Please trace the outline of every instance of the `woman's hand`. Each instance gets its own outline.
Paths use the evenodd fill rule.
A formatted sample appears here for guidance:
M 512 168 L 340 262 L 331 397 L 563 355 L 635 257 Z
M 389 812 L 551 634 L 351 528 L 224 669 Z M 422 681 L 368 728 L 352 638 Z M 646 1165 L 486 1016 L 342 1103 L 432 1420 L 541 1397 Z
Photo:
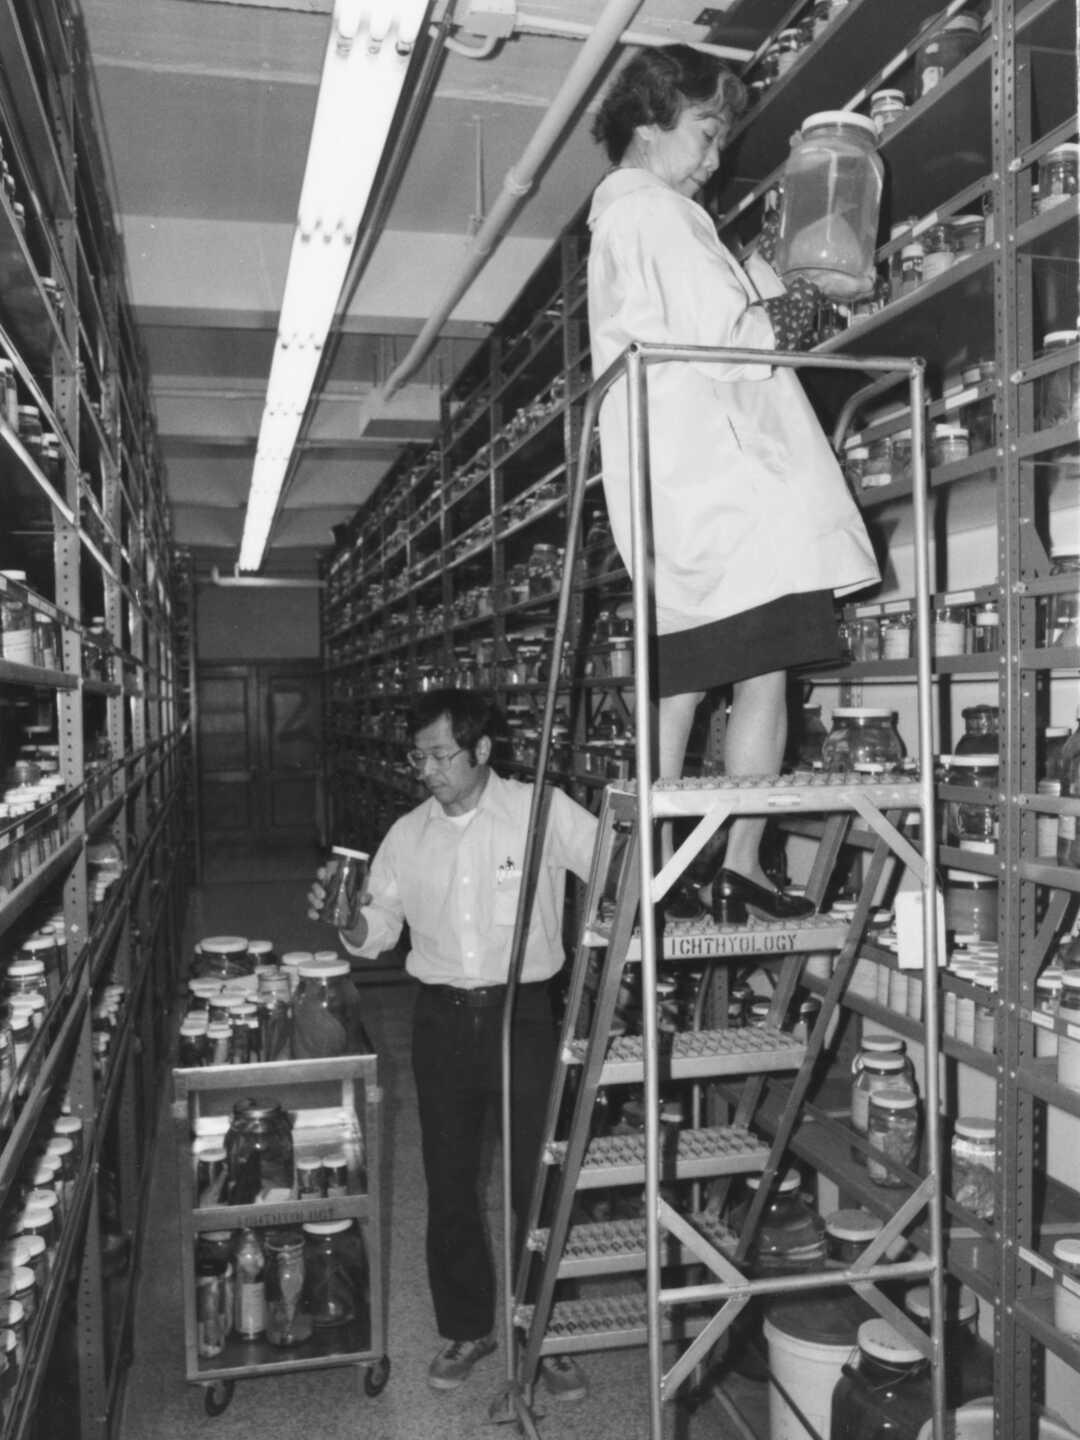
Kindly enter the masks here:
M 331 866 L 325 865 L 320 867 L 316 873 L 316 877 L 307 894 L 307 915 L 309 919 L 318 920 L 322 918 L 321 912 L 327 893 L 325 883 L 329 877 Z
M 778 208 L 772 208 L 765 211 L 763 223 L 756 242 L 756 253 L 771 266 L 773 266 L 780 232 L 780 214 Z

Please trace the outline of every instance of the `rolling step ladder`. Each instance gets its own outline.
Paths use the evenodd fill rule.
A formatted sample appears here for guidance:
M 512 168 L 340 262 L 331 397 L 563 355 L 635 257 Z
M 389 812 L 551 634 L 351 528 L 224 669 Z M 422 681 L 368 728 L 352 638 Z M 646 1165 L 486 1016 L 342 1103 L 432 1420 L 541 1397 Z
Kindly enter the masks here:
M 706 1267 L 717 1283 L 669 1284 L 662 1293 L 662 1340 L 681 1343 L 681 1353 L 662 1379 L 667 1400 L 705 1358 L 753 1296 L 789 1286 L 751 1281 L 744 1265 L 764 1206 L 778 1174 L 838 1001 L 853 968 L 872 903 L 887 866 L 922 861 L 899 826 L 919 802 L 915 782 L 879 783 L 808 775 L 764 781 L 662 782 L 652 789 L 655 818 L 696 817 L 699 824 L 654 885 L 654 902 L 727 818 L 733 814 L 818 813 L 825 818 L 807 893 L 820 902 L 854 816 L 861 816 L 876 833 L 860 897 L 851 920 L 816 915 L 805 921 L 716 925 L 710 921 L 672 922 L 658 944 L 667 966 L 752 958 L 776 963 L 775 987 L 765 1028 L 661 1031 L 658 1046 L 658 1083 L 742 1082 L 731 1123 L 691 1126 L 662 1137 L 658 1180 L 662 1186 L 757 1175 L 761 1181 L 738 1233 L 722 1222 L 711 1206 L 686 1214 L 660 1199 L 662 1267 Z M 544 1355 L 647 1344 L 649 1303 L 646 1291 L 556 1300 L 557 1284 L 568 1280 L 643 1273 L 647 1265 L 647 1220 L 581 1221 L 580 1195 L 597 1189 L 647 1186 L 647 1136 L 593 1134 L 593 1119 L 600 1090 L 645 1081 L 644 1036 L 618 1033 L 617 1002 L 629 968 L 641 962 L 636 787 L 608 786 L 602 805 L 597 845 L 572 972 L 546 1124 L 541 1164 L 515 1289 L 514 1318 L 521 1337 L 520 1384 L 530 1387 Z M 915 1330 L 876 1287 L 874 1279 L 928 1278 L 933 1265 L 924 1257 L 898 1265 L 874 1265 L 925 1203 L 931 1188 L 926 1181 L 877 1241 L 858 1288 L 877 1310 L 910 1334 Z M 835 952 L 836 964 L 812 1032 L 803 1040 L 782 1029 L 807 953 Z M 752 1127 L 768 1076 L 787 1076 L 786 1094 L 770 1138 Z M 827 1272 L 818 1283 L 836 1287 L 837 1272 Z
M 905 866 L 922 887 L 926 1054 L 936 1059 L 938 1030 L 934 802 L 931 778 L 837 776 L 715 777 L 652 782 L 648 658 L 650 601 L 645 584 L 634 580 L 636 765 L 641 784 L 620 781 L 605 788 L 527 1225 L 516 1265 L 511 1250 L 509 1155 L 512 1125 L 508 1087 L 503 1098 L 506 1291 L 510 1415 L 525 1434 L 537 1436 L 532 1393 L 545 1355 L 646 1345 L 650 1440 L 664 1434 L 663 1405 L 703 1368 L 753 1298 L 849 1286 L 933 1360 L 933 1440 L 945 1437 L 941 1143 L 938 1125 L 927 1125 L 925 1178 L 915 1182 L 867 1250 L 850 1269 L 750 1278 L 750 1257 L 759 1222 L 785 1164 L 837 1008 L 859 958 L 875 895 Z M 825 912 L 802 922 L 717 925 L 708 920 L 661 924 L 662 899 L 728 819 L 759 815 L 821 817 L 806 893 L 820 908 L 853 824 L 872 834 L 854 914 L 840 922 Z M 634 575 L 648 575 L 646 372 L 651 363 L 761 361 L 760 351 L 635 343 L 593 384 L 585 407 L 577 471 L 570 497 L 566 559 L 555 629 L 504 1019 L 504 1075 L 509 1075 L 510 1018 L 538 870 L 546 773 L 589 465 L 589 450 L 600 402 L 617 379 L 627 381 Z M 878 376 L 849 399 L 837 424 L 837 444 L 858 405 L 907 379 L 912 417 L 919 754 L 932 754 L 923 374 L 921 361 L 767 353 L 771 365 L 870 372 Z M 705 1013 L 710 975 L 732 960 L 768 961 L 774 986 L 764 1029 L 717 1028 Z M 677 1032 L 660 1026 L 656 982 L 658 962 L 705 968 L 692 1027 Z M 644 1134 L 593 1133 L 600 1090 L 617 1084 L 643 1087 Z M 810 1033 L 797 1037 L 784 1026 L 808 954 L 835 956 Z M 884 1281 L 927 1279 L 932 1297 L 928 1337 L 879 1288 Z M 590 1191 L 644 1190 L 644 1207 L 632 1219 L 588 1218 Z M 669 1083 L 692 1086 L 691 1124 L 660 1129 L 659 1090 Z M 640 976 L 641 1034 L 629 1036 L 617 1019 L 619 993 L 635 968 Z M 690 822 L 690 831 L 665 866 L 654 865 L 655 826 L 666 821 Z M 759 1176 L 756 1193 L 737 1223 L 726 1201 L 733 1180 Z M 932 1118 L 940 1106 L 936 1062 L 921 1077 L 925 1113 Z M 916 1226 L 916 1258 L 888 1260 Z M 701 1123 L 707 1107 L 726 1123 Z

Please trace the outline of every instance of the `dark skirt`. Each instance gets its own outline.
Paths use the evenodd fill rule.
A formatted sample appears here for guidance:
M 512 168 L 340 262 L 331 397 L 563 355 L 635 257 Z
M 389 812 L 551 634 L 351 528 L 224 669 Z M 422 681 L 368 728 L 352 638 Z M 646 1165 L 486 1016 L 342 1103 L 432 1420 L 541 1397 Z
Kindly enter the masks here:
M 831 589 L 784 596 L 736 615 L 656 638 L 656 693 L 660 698 L 712 689 L 765 673 L 839 660 L 840 645 Z

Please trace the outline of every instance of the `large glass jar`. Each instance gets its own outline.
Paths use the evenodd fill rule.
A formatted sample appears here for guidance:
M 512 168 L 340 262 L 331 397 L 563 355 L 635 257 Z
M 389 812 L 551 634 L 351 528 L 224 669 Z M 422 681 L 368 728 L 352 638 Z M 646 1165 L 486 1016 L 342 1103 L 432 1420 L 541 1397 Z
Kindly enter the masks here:
M 361 1053 L 363 1046 L 359 995 L 350 978 L 350 966 L 347 961 L 314 959 L 300 965 L 296 993 L 293 1000 L 292 1035 L 292 1054 L 295 1059 L 325 1058 Z
M 352 1220 L 346 1219 L 308 1223 L 303 1226 L 305 1237 L 305 1301 L 315 1326 L 324 1329 L 345 1324 L 366 1313 L 368 1280 L 367 1259 L 363 1240 Z
M 924 253 L 923 274 L 924 280 L 930 280 L 945 272 L 954 264 L 956 258 L 953 246 L 953 235 L 951 222 L 947 220 L 940 220 L 926 228 L 923 232 Z
M 825 1258 L 825 1222 L 800 1195 L 800 1176 L 796 1170 L 789 1170 L 777 1183 L 762 1213 L 749 1254 L 749 1263 L 753 1273 L 791 1273 L 822 1268 Z M 746 1180 L 750 1203 L 761 1182 L 754 1175 Z
M 877 130 L 872 119 L 851 112 L 827 111 L 808 116 L 795 138 L 785 167 L 779 238 L 776 255 L 778 269 L 786 279 L 800 274 L 819 286 L 830 299 L 849 300 L 872 291 L 875 277 L 874 258 L 884 166 L 876 151 Z
M 313 1320 L 305 1302 L 305 1283 L 304 1238 L 302 1232 L 291 1228 L 268 1231 L 265 1238 L 265 1332 L 267 1341 L 276 1346 L 290 1349 L 312 1338 Z
M 1077 421 L 1080 417 L 1080 362 L 1073 361 L 1039 378 L 1035 385 L 1035 409 L 1037 427 L 1044 429 Z M 1063 330 L 1045 334 L 1043 341 L 1043 356 L 1049 356 L 1076 345 L 1080 332 L 1076 330 Z
M 1080 644 L 1080 633 L 1078 629 L 1078 617 L 1080 613 L 1080 555 L 1072 551 L 1053 550 L 1052 554 L 1051 577 L 1070 576 L 1073 582 L 1070 588 L 1051 594 L 1047 599 L 1046 645 L 1051 646 L 1063 646 L 1074 647 Z
M 292 1195 L 294 1170 L 291 1119 L 281 1105 L 248 1098 L 236 1102 L 225 1141 L 228 1175 L 225 1191 L 226 1203 L 237 1205 L 282 1201 Z
M 253 967 L 248 951 L 248 942 L 246 937 L 223 935 L 203 938 L 196 946 L 191 971 L 193 976 L 201 978 L 212 976 L 227 979 L 250 973 Z
M 941 757 L 943 784 L 987 791 L 986 800 L 950 799 L 945 803 L 943 840 L 947 844 L 986 853 L 996 851 L 999 823 L 997 797 L 999 786 L 999 768 L 997 755 L 956 754 Z
M 1055 1327 L 1063 1333 L 1075 1337 L 1080 1336 L 1080 1237 L 1064 1237 L 1055 1241 L 1052 1252 L 1056 1268 L 1053 1311 Z
M 979 1337 L 977 1329 L 978 1303 L 975 1294 L 966 1287 L 947 1280 L 944 1298 L 945 1353 L 949 1357 L 946 1369 L 946 1404 L 951 1409 L 992 1394 L 994 1389 L 994 1353 L 991 1345 Z M 916 1285 L 905 1294 L 904 1303 L 906 1311 L 927 1334 L 931 1328 L 931 1308 L 930 1291 L 928 1285 Z
M 1078 163 L 1080 159 L 1080 145 L 1071 142 L 1056 146 L 1043 157 L 1039 165 L 1039 184 L 1037 210 L 1041 213 L 1075 198 L 1078 191 Z
M 916 86 L 918 96 L 923 96 L 940 84 L 944 77 L 975 49 L 979 42 L 980 23 L 978 17 L 961 14 L 950 18 L 942 28 L 916 45 Z
M 999 707 L 991 705 L 977 705 L 964 708 L 961 713 L 965 729 L 955 748 L 956 755 L 999 755 Z
M 867 1174 L 872 1182 L 882 1187 L 899 1188 L 907 1183 L 893 1166 L 901 1166 L 911 1171 L 916 1166 L 919 1150 L 918 1097 L 905 1087 L 888 1086 L 871 1094 L 869 1100 Z
M 876 91 L 870 97 L 870 116 L 874 123 L 879 139 L 902 118 L 907 108 L 905 92 L 900 89 L 887 88 Z
M 875 1318 L 859 1326 L 857 1358 L 845 1365 L 833 1393 L 830 1440 L 918 1440 L 921 1429 L 932 1413 L 933 1406 L 929 1360 L 885 1321 Z
M 25 587 L 26 575 L 23 571 L 5 570 L 0 572 L 4 583 L 0 593 L 0 650 L 5 660 L 26 665 L 33 664 L 33 634 L 32 611 Z
M 950 1193 L 953 1200 L 981 1220 L 990 1221 L 994 1218 L 994 1198 L 996 1167 L 996 1126 L 993 1120 L 980 1117 L 960 1117 L 955 1121 L 950 1150 L 951 1162 L 951 1180 Z
M 864 1137 L 868 1136 L 871 1096 L 884 1089 L 903 1089 L 914 1097 L 916 1092 L 910 1059 L 905 1054 L 889 1053 L 877 1054 L 863 1050 L 856 1058 L 859 1067 L 854 1075 L 851 1092 L 850 1124 L 854 1132 Z M 852 1157 L 861 1164 L 865 1162 L 865 1151 L 863 1147 L 852 1145 Z
M 904 755 L 903 744 L 896 730 L 893 711 L 886 709 L 863 707 L 839 707 L 833 711 L 831 731 L 823 743 L 822 758 L 825 770 L 835 774 L 852 772 L 856 764 L 882 764 L 890 772 L 899 771 Z
M 880 1232 L 883 1227 L 883 1221 L 866 1210 L 853 1208 L 835 1211 L 825 1217 L 827 1259 L 838 1267 L 847 1268 L 854 1264 Z
M 998 937 L 998 882 L 996 878 L 958 869 L 949 869 L 945 871 L 944 896 L 946 929 L 956 934 L 968 935 L 983 941 L 996 941 Z

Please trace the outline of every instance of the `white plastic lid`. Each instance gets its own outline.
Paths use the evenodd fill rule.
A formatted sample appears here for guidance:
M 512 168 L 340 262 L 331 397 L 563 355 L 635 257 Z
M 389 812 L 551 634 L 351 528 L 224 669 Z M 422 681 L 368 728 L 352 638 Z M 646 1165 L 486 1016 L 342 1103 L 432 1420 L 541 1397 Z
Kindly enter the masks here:
M 871 96 L 871 106 L 876 102 L 892 102 L 897 101 L 906 104 L 906 95 L 904 90 L 896 88 L 885 88 L 873 92 Z
M 996 1134 L 996 1126 L 994 1120 L 982 1117 L 959 1117 L 954 1124 L 954 1133 L 965 1138 L 980 1140 L 993 1140 Z
M 1063 330 L 1049 333 L 1044 336 L 1043 347 L 1060 346 L 1075 343 L 1080 339 L 1080 331 L 1074 330 Z
M 347 1160 L 344 1151 L 333 1151 L 322 1156 L 322 1163 L 324 1167 L 337 1167 L 347 1165 Z
M 203 938 L 199 943 L 202 953 L 227 954 L 235 954 L 247 951 L 247 939 L 243 937 L 225 935 Z
M 338 960 L 341 958 L 336 950 L 330 949 L 321 949 L 313 952 L 313 957 L 315 961 L 322 962 L 334 960 Z
M 978 1309 L 977 1297 L 969 1287 L 962 1286 L 957 1289 L 950 1289 L 945 1295 L 945 1310 L 949 1319 L 964 1322 L 974 1319 Z M 910 1314 L 920 1319 L 929 1319 L 931 1314 L 930 1289 L 928 1285 L 918 1285 L 908 1291 L 904 1298 L 905 1307 Z
M 781 1179 L 776 1187 L 777 1193 L 789 1193 L 798 1189 L 801 1182 L 799 1172 L 794 1169 L 789 1169 Z M 749 1188 L 757 1190 L 760 1185 L 761 1177 L 757 1175 L 747 1176 L 746 1184 Z
M 0 1324 L 5 1328 L 21 1324 L 25 1318 L 25 1312 L 22 1303 L 16 1299 L 8 1297 L 3 1301 L 4 1314 L 0 1314 Z M 5 1348 L 12 1348 L 11 1342 L 7 1342 Z
M 890 1110 L 901 1110 L 914 1108 L 918 1105 L 918 1100 L 914 1093 L 909 1090 L 896 1087 L 886 1087 L 872 1093 L 870 1097 L 870 1104 Z
M 1063 987 L 1070 989 L 1080 989 L 1080 971 L 1068 970 L 1063 972 L 1061 978 Z
M 944 423 L 936 423 L 933 428 L 933 435 L 938 438 L 969 438 L 970 433 L 967 427 Z
M 1068 1264 L 1080 1264 L 1080 1237 L 1064 1237 L 1054 1242 L 1052 1254 L 1054 1258 Z
M 302 1229 L 307 1233 L 313 1235 L 329 1235 L 340 1234 L 350 1229 L 353 1223 L 350 1218 L 318 1222 L 308 1222 L 303 1224 Z
M 27 952 L 53 951 L 56 947 L 56 941 L 52 935 L 32 935 L 21 943 L 20 950 Z
M 22 1265 L 16 1265 L 0 1271 L 0 1296 L 8 1297 L 34 1288 L 36 1281 L 32 1270 Z M 44 1240 L 38 1236 L 18 1236 L 15 1240 L 40 1241 L 40 1250 L 45 1250 Z
M 249 954 L 256 955 L 261 955 L 273 952 L 273 941 L 266 939 L 252 939 L 247 942 L 247 950 Z
M 1065 142 L 1052 148 L 1044 158 L 1044 161 L 1054 156 L 1061 156 L 1065 158 L 1072 156 L 1080 156 L 1080 145 L 1076 142 Z
M 45 971 L 45 961 L 34 959 L 18 960 L 11 962 L 7 968 L 8 977 L 19 979 L 33 978 L 43 976 Z
M 944 26 L 944 31 L 962 31 L 977 34 L 981 28 L 981 22 L 979 17 L 966 15 L 957 15 L 948 20 Z
M 854 112 L 839 110 L 832 110 L 813 113 L 804 119 L 800 128 L 801 133 L 805 135 L 808 130 L 822 126 L 831 125 L 842 127 L 853 127 L 875 138 L 877 137 L 877 128 L 870 118 Z
M 894 712 L 887 708 L 859 707 L 838 707 L 832 711 L 833 719 L 892 719 Z
M 314 958 L 301 964 L 298 971 L 300 978 L 329 979 L 347 976 L 350 972 L 350 966 L 348 962 L 337 959 L 328 959 Z
M 968 228 L 973 228 L 976 226 L 983 226 L 985 222 L 985 217 L 980 213 L 966 213 L 952 216 L 949 223 L 955 227 Z
M 899 1072 L 905 1069 L 907 1065 L 907 1060 L 905 1055 L 892 1051 L 880 1053 L 864 1053 L 861 1058 L 863 1065 L 879 1070 L 883 1073 L 890 1073 Z
M 905 1047 L 904 1040 L 898 1037 L 881 1035 L 871 1035 L 862 1037 L 859 1046 L 859 1050 L 864 1053 L 881 1054 L 903 1054 Z
M 74 1151 L 74 1141 L 68 1136 L 57 1135 L 50 1138 L 46 1145 L 46 1153 L 59 1156 L 68 1155 Z
M 292 968 L 311 961 L 315 958 L 313 953 L 309 951 L 293 951 L 282 954 L 281 961 L 282 965 Z
M 940 756 L 941 763 L 949 768 L 980 768 L 997 770 L 999 766 L 999 757 L 992 754 L 952 754 Z
M 838 1210 L 825 1217 L 826 1232 L 839 1240 L 868 1241 L 879 1233 L 883 1227 L 883 1221 L 866 1211 L 855 1208 Z
M 925 1358 L 919 1350 L 907 1342 L 893 1326 L 881 1318 L 863 1322 L 858 1328 L 858 1347 L 870 1356 L 892 1364 L 913 1364 Z

